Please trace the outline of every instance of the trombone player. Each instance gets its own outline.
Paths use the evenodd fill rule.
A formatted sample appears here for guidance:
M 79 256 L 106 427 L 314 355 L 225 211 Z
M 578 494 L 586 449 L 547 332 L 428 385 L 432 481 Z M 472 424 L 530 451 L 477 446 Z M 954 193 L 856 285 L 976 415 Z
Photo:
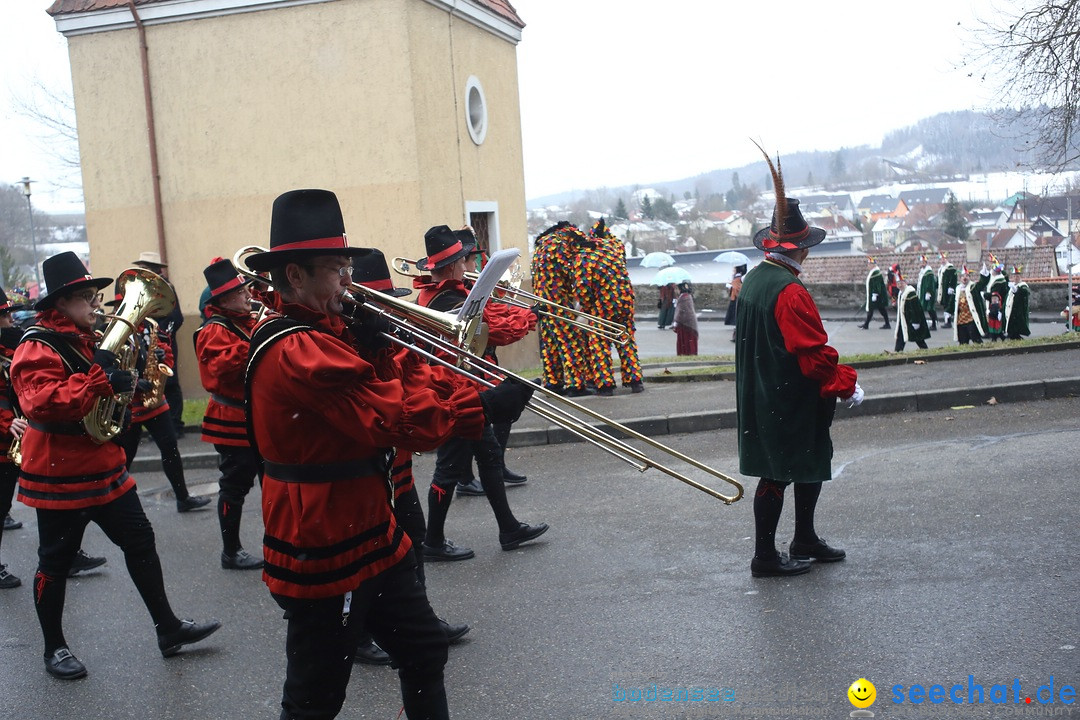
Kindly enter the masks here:
M 174 655 L 184 645 L 202 640 L 221 627 L 218 621 L 202 623 L 179 619 L 172 610 L 166 594 L 153 531 L 140 503 L 133 478 L 126 472 L 124 450 L 114 442 L 99 444 L 89 435 L 82 420 L 92 412 L 98 400 L 134 390 L 136 375 L 120 367 L 115 353 L 98 347 L 94 330 L 102 299 L 100 291 L 112 282 L 112 278 L 94 278 L 75 254 L 67 251 L 43 261 L 43 275 L 50 292 L 37 300 L 37 324 L 28 330 L 15 354 L 11 368 L 12 383 L 29 424 L 22 440 L 22 462 L 18 500 L 36 509 L 39 529 L 39 563 L 34 579 L 34 601 L 44 640 L 44 660 L 47 673 L 64 680 L 85 677 L 87 668 L 71 653 L 62 626 L 67 575 L 89 522 L 95 522 L 124 553 L 127 569 L 154 622 L 159 649 L 165 658 Z
M 369 251 L 348 245 L 337 197 L 327 190 L 295 190 L 279 196 L 273 203 L 269 249 L 245 257 L 251 271 L 269 271 L 273 290 L 264 295 L 271 314 L 255 328 L 245 383 L 252 437 L 264 464 L 262 503 L 265 532 L 263 578 L 288 621 L 281 718 L 334 718 L 341 710 L 360 633 L 366 630 L 397 664 L 405 714 L 414 720 L 448 718 L 443 670 L 447 657 L 447 638 L 415 573 L 410 541 L 393 517 L 389 447 L 405 452 L 434 449 L 454 433 L 478 438 L 488 420 L 516 419 L 533 391 L 520 382 L 506 382 L 482 393 L 451 371 L 426 364 L 418 355 L 381 354 L 389 324 L 376 313 L 359 307 L 360 319 L 344 319 L 347 289 L 351 286 L 351 259 Z

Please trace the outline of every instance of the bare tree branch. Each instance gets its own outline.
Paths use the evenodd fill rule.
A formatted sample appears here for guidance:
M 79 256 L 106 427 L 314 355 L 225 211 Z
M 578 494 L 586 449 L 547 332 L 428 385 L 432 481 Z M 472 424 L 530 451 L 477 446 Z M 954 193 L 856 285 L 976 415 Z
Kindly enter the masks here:
M 974 57 L 968 62 L 972 76 L 981 70 L 984 79 L 989 75 L 1001 78 L 999 102 L 1009 108 L 1006 115 L 1033 128 L 1024 140 L 1034 152 L 1033 157 L 1048 170 L 1061 170 L 1080 161 L 1080 0 L 1044 0 L 1034 5 L 1028 0 L 1024 9 L 1001 10 L 994 18 L 983 18 L 976 32 Z
M 52 184 L 61 188 L 81 190 L 80 161 L 74 101 L 70 93 L 54 90 L 38 79 L 30 85 L 26 95 L 12 95 L 13 109 L 19 114 L 37 124 L 40 129 L 36 143 L 42 152 L 50 156 L 67 171 L 64 176 L 52 179 Z

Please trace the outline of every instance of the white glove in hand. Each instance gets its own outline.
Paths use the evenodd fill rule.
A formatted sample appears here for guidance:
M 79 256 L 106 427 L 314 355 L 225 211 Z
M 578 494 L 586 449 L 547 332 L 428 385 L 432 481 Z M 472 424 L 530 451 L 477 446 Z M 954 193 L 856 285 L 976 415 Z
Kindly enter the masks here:
M 853 408 L 861 404 L 864 398 L 864 392 L 860 385 L 856 382 L 854 394 L 843 401 L 848 403 L 848 409 Z
M 980 270 L 980 275 L 984 276 L 988 276 L 991 274 L 990 273 L 985 264 L 986 263 L 983 263 Z
M 954 295 L 955 293 L 955 288 L 950 287 L 947 292 L 948 292 L 949 295 Z
M 924 298 L 926 301 L 930 301 L 931 299 L 931 293 L 927 292 L 927 294 L 926 292 Z
M 871 296 L 871 300 L 872 302 L 876 302 L 878 298 L 878 294 L 876 293 L 872 293 Z
M 921 324 L 916 323 L 912 323 L 912 328 L 917 330 L 918 329 L 921 327 Z

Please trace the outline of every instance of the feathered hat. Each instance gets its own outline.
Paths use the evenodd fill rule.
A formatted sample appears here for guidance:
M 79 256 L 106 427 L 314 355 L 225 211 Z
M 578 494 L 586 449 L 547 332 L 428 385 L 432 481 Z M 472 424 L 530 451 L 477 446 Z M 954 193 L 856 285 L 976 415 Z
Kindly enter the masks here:
M 778 155 L 775 167 L 769 156 L 759 144 L 752 140 L 764 156 L 772 176 L 776 198 L 774 211 L 770 227 L 762 229 L 755 234 L 753 240 L 755 246 L 764 251 L 776 251 L 780 252 L 812 247 L 825 239 L 827 233 L 823 229 L 809 226 L 801 213 L 798 199 L 786 198 L 779 157 Z

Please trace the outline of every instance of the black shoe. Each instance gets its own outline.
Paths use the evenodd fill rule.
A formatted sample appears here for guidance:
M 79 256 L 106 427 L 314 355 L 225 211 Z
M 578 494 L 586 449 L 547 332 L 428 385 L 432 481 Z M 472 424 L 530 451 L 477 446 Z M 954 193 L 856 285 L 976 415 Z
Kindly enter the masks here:
M 890 324 L 886 323 L 879 328 L 882 329 L 891 329 L 891 328 Z
M 500 532 L 499 537 L 501 546 L 504 551 L 512 550 L 524 543 L 533 540 L 542 535 L 550 528 L 547 524 L 543 523 L 533 526 L 521 522 L 518 529 L 511 532 L 505 533 Z
M 614 394 L 614 388 L 611 386 L 604 386 L 597 389 L 596 395 L 606 397 L 612 397 Z
M 391 661 L 391 657 L 373 641 L 370 641 L 361 645 L 356 649 L 353 660 L 354 664 L 362 664 L 380 666 L 390 665 Z
M 482 496 L 486 494 L 480 482 L 474 478 L 467 483 L 457 483 L 456 492 L 458 495 L 469 496 Z
M 81 549 L 75 555 L 68 573 L 68 577 L 73 577 L 78 573 L 91 570 L 99 567 L 103 565 L 107 562 L 107 558 L 90 556 Z
M 567 397 L 581 397 L 593 395 L 594 393 L 587 388 L 583 387 L 578 388 L 572 388 L 568 389 L 563 393 Z
M 753 577 L 782 577 L 798 575 L 809 572 L 812 565 L 808 562 L 790 559 L 786 556 L 777 554 L 775 558 L 769 559 L 761 559 L 755 556 L 751 564 L 751 572 Z
M 20 521 L 16 521 L 9 513 L 5 515 L 3 522 L 3 530 L 6 531 L 19 529 L 23 527 L 23 523 Z
M 221 565 L 223 569 L 245 570 L 258 569 L 263 567 L 265 561 L 260 557 L 255 557 L 241 547 L 235 554 L 230 555 L 223 552 L 221 554 Z
M 514 485 L 518 485 L 527 482 L 527 476 L 514 472 L 504 466 L 503 469 L 503 479 L 505 484 Z
M 811 558 L 819 562 L 835 562 L 845 560 L 846 552 L 841 549 L 831 547 L 824 540 L 819 538 L 815 543 L 800 543 L 793 540 L 789 546 L 789 553 L 792 560 L 803 561 L 809 561 Z
M 470 631 L 470 627 L 466 624 L 450 624 L 439 617 L 439 622 L 447 637 L 450 644 L 456 644 L 465 635 Z
M 44 657 L 45 667 L 48 673 L 54 677 L 67 680 L 82 678 L 88 674 L 85 665 L 74 656 L 66 646 L 62 646 L 51 655 Z
M 204 507 L 210 504 L 211 498 L 207 496 L 190 496 L 181 500 L 177 500 L 177 513 L 185 513 L 200 508 Z
M 644 392 L 644 387 L 642 381 L 639 381 L 630 383 L 631 392 L 635 394 Z
M 457 547 L 449 540 L 444 540 L 443 544 L 434 548 L 425 542 L 422 546 L 422 552 L 425 560 L 436 561 L 459 561 L 474 558 L 475 554 L 473 550 L 465 547 Z
M 865 330 L 869 329 L 869 328 L 868 324 L 860 324 L 862 325 L 858 325 L 859 329 L 863 329 Z
M 5 565 L 0 565 L 0 589 L 12 589 L 21 586 L 21 579 L 8 571 Z
M 181 621 L 181 626 L 175 631 L 158 636 L 158 645 L 163 657 L 168 658 L 178 653 L 182 646 L 201 641 L 222 627 L 220 621 L 215 620 L 205 623 L 196 623 L 188 618 Z

